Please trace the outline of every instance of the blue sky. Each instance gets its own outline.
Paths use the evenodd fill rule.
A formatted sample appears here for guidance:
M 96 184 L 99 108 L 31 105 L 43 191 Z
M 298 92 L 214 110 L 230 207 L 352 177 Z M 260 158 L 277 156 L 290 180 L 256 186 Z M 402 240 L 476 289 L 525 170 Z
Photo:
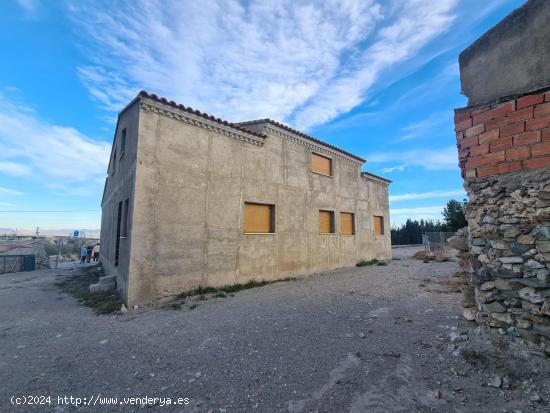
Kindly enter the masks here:
M 440 212 L 448 199 L 465 197 L 457 164 L 452 108 L 466 106 L 466 99 L 461 95 L 457 59 L 461 51 L 524 1 L 424 0 L 270 1 L 266 0 L 158 1 L 73 1 L 8 0 L 0 2 L 0 196 L 0 228 L 98 228 L 100 224 L 100 202 L 117 112 L 142 88 L 231 121 L 268 117 L 281 121 L 368 159 L 363 169 L 393 179 L 390 190 L 393 225 L 408 218 L 441 218 Z

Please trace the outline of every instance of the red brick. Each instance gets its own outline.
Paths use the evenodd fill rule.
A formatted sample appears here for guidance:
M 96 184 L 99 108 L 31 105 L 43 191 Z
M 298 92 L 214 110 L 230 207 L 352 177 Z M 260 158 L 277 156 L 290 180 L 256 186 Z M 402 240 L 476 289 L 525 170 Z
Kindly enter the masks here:
M 481 134 L 481 133 L 485 132 L 484 124 L 480 124 L 473 127 L 469 128 L 464 131 L 464 135 L 465 137 L 469 137 Z
M 527 132 L 517 135 L 513 136 L 513 141 L 514 145 L 522 145 L 534 143 L 537 143 L 541 141 L 541 132 L 539 131 L 529 131 L 531 132 Z
M 489 110 L 491 110 L 491 106 L 483 106 L 485 107 L 480 107 L 471 111 L 471 116 L 478 115 Z
M 509 161 L 513 161 L 518 160 L 525 159 L 529 158 L 531 154 L 531 150 L 529 146 L 520 146 L 518 147 L 514 147 L 510 149 L 506 150 L 506 160 Z
M 481 144 L 490 142 L 498 139 L 499 137 L 499 130 L 498 128 L 484 133 L 479 136 L 479 143 Z
M 468 149 L 462 149 L 460 150 L 459 151 L 459 158 L 467 158 L 469 156 L 470 152 Z
M 534 158 L 522 161 L 523 162 L 522 164 L 523 168 L 530 169 L 537 169 L 541 168 L 548 167 L 550 166 L 550 157 L 544 157 L 540 158 Z
M 547 155 L 550 155 L 550 142 L 543 142 L 545 143 L 541 143 L 533 145 L 532 146 L 532 151 L 533 157 L 539 157 Z
M 495 153 L 493 152 L 498 152 L 512 147 L 513 142 L 513 138 L 511 136 L 504 138 L 500 138 L 496 141 L 490 142 L 490 152 Z
M 546 116 L 548 117 L 541 117 L 530 120 L 526 122 L 525 126 L 525 130 L 533 130 L 542 129 L 550 126 L 550 116 Z
M 484 143 L 486 144 L 471 147 L 470 150 L 470 156 L 475 156 L 484 155 L 488 153 L 489 151 L 489 143 Z
M 550 92 L 546 92 L 548 93 L 545 93 L 545 101 L 548 101 L 546 102 L 550 101 Z
M 457 143 L 460 143 L 462 140 L 464 136 L 463 132 L 461 131 L 462 132 L 457 132 L 456 135 Z
M 520 161 L 512 161 L 510 162 L 505 162 L 497 164 L 498 168 L 498 173 L 501 174 L 515 171 L 523 169 L 522 168 L 522 162 Z
M 473 126 L 483 123 L 492 119 L 492 111 L 488 110 L 487 110 L 477 114 L 473 115 Z
M 459 111 L 461 110 L 455 110 L 454 119 L 455 124 L 459 123 L 470 118 L 470 112 L 469 110 L 465 110 Z
M 462 149 L 477 145 L 478 145 L 478 136 L 472 136 L 474 137 L 464 138 L 460 144 L 460 148 Z
M 542 132 L 542 140 L 543 142 L 550 141 L 550 128 L 546 128 L 548 129 L 544 129 L 540 132 Z
M 505 117 L 498 117 L 500 118 L 493 119 L 485 123 L 485 129 L 486 131 L 490 131 L 495 129 L 499 129 L 504 126 L 507 125 Z
M 519 122 L 521 123 L 513 124 L 508 126 L 504 126 L 500 128 L 500 138 L 513 135 L 518 134 L 524 132 L 525 128 L 525 126 L 524 122 Z
M 517 99 L 517 108 L 518 110 L 526 107 L 536 105 L 534 104 L 542 103 L 544 100 L 544 95 L 542 94 L 539 94 L 535 95 L 530 95 Z
M 455 130 L 458 132 L 462 131 L 471 127 L 472 125 L 472 119 L 470 118 L 465 119 L 465 120 L 455 123 Z
M 466 163 L 466 168 L 473 168 L 481 166 L 500 162 L 505 160 L 505 151 L 500 151 L 502 152 L 493 153 L 486 155 L 475 157 L 470 158 Z
M 533 118 L 534 107 L 527 107 L 527 108 L 513 112 L 509 113 L 506 117 L 506 123 L 509 124 L 518 122 L 523 120 L 527 120 Z
M 515 101 L 511 101 L 497 107 L 493 109 L 492 114 L 493 119 L 495 119 L 503 116 L 509 113 L 514 111 L 516 109 L 515 105 Z
M 550 101 L 546 103 L 540 104 L 535 106 L 534 109 L 534 116 L 537 117 L 547 116 L 550 115 Z
M 482 166 L 478 168 L 477 169 L 477 176 L 480 177 L 495 175 L 499 173 L 498 165 L 497 164 L 494 164 L 490 165 Z

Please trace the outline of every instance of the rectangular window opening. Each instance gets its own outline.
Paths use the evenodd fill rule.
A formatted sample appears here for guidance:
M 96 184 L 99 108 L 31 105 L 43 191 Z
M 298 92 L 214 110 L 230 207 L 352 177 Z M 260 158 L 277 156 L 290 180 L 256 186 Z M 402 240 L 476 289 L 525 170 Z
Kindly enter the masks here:
M 377 235 L 384 235 L 384 218 L 381 216 L 374 216 L 374 234 Z
M 275 233 L 275 206 L 270 204 L 264 204 L 245 202 L 244 207 L 244 233 Z
M 117 161 L 116 152 L 117 154 L 116 149 L 115 147 L 113 154 L 112 165 L 112 173 L 113 175 L 116 171 L 116 163 Z
M 335 227 L 334 212 L 325 210 L 319 210 L 319 230 L 320 234 L 331 234 L 335 233 Z
M 118 204 L 117 222 L 116 231 L 115 253 L 114 266 L 117 267 L 119 262 L 120 240 L 121 229 L 122 207 L 122 202 L 121 200 Z
M 128 226 L 129 202 L 129 198 L 127 198 L 124 203 L 124 208 L 123 213 L 122 224 L 121 237 L 125 239 L 128 235 Z
M 311 157 L 311 164 L 312 172 L 323 175 L 328 176 L 332 176 L 332 159 L 312 152 Z
M 127 132 L 126 134 L 126 129 L 123 129 L 121 134 L 121 138 L 120 149 L 121 150 L 120 157 L 122 158 L 123 154 L 124 155 L 126 147 L 126 138 Z
M 340 231 L 341 235 L 355 235 L 355 222 L 354 213 L 341 212 L 340 215 L 340 227 L 341 225 Z

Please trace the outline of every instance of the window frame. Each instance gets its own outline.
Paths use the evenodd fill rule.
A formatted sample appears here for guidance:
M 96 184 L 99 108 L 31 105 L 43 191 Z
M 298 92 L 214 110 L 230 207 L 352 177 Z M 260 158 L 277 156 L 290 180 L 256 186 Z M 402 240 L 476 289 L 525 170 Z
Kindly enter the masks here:
M 242 232 L 245 235 L 272 235 L 276 234 L 276 208 L 275 204 L 263 202 L 248 201 L 244 201 L 243 206 Z M 269 207 L 270 211 L 270 226 L 271 232 L 250 232 L 246 231 L 246 224 L 245 220 L 246 214 L 246 205 L 256 205 L 265 206 Z
M 340 211 L 340 235 L 343 236 L 355 236 L 356 234 L 356 229 L 355 214 L 354 212 Z M 342 214 L 351 215 L 352 234 L 344 234 L 342 231 Z
M 312 173 L 323 176 L 332 178 L 334 175 L 333 158 L 330 157 L 316 152 L 311 152 L 310 159 L 310 169 Z M 329 160 L 330 164 L 330 175 L 325 174 L 321 172 L 315 171 L 313 168 L 313 157 L 315 156 L 320 157 Z
M 380 237 L 385 235 L 385 227 L 384 229 L 385 221 L 384 216 L 380 215 L 373 215 L 373 232 L 374 236 L 376 236 Z M 376 231 L 376 227 L 375 223 L 377 219 L 380 219 L 381 223 L 380 229 L 381 227 L 381 233 L 378 234 Z
M 336 233 L 336 225 L 335 212 L 334 210 L 320 209 L 319 208 L 318 221 L 318 226 L 319 234 L 322 235 L 335 235 Z M 328 212 L 330 215 L 330 220 L 331 232 L 321 232 L 321 213 L 324 212 Z

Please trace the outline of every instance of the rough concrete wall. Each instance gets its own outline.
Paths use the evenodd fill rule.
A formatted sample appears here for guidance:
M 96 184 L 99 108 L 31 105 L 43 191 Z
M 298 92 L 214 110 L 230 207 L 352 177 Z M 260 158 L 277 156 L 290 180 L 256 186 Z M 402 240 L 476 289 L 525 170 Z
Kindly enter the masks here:
M 466 184 L 469 200 L 467 211 L 470 240 L 470 259 L 477 317 L 479 322 L 506 330 L 509 334 L 518 335 L 537 344 L 550 353 L 550 168 L 534 171 L 519 171 L 506 174 L 469 180 Z
M 358 260 L 373 258 L 389 259 L 391 255 L 387 183 L 360 177 L 359 164 L 333 158 L 334 177 L 326 177 L 310 173 L 311 149 L 277 136 L 269 136 L 262 147 L 201 127 L 196 127 L 164 114 L 141 109 L 133 224 L 132 252 L 130 272 L 129 306 L 201 286 L 219 286 L 256 279 L 272 279 L 306 274 L 323 269 L 354 265 Z M 274 203 L 276 211 L 276 234 L 243 234 L 242 227 L 244 202 Z M 334 235 L 319 235 L 318 209 L 335 210 L 337 227 Z M 339 236 L 339 211 L 356 213 L 356 236 Z M 385 216 L 385 235 L 378 237 L 373 236 L 373 215 Z
M 100 241 L 100 260 L 107 275 L 115 275 L 117 279 L 117 288 L 123 299 L 127 301 L 129 284 L 128 277 L 129 273 L 132 230 L 133 200 L 136 166 L 136 160 L 138 140 L 139 114 L 139 106 L 131 104 L 119 117 L 115 131 L 114 148 L 116 148 L 116 161 L 113 157 L 112 151 L 110 163 L 102 204 L 102 217 Z M 117 223 L 119 202 L 123 202 L 129 198 L 128 225 L 128 236 L 120 239 L 118 266 L 115 266 L 115 253 L 117 233 Z M 120 137 L 123 129 L 126 129 L 126 150 L 122 156 L 120 147 Z M 116 162 L 115 170 L 113 174 L 113 162 Z
M 461 53 L 460 58 L 460 67 L 462 91 L 469 99 L 469 105 L 485 104 L 507 96 L 530 92 L 550 85 L 550 23 L 550 1 L 544 0 L 530 0 L 523 6 L 515 11 Z

